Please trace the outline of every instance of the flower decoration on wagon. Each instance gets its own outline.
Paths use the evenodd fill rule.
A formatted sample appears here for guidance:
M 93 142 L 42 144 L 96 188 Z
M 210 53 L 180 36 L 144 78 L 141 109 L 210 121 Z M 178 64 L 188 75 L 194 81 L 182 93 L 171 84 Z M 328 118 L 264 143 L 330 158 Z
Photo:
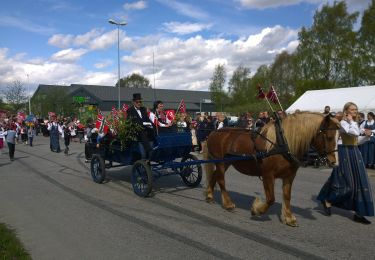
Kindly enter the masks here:
M 106 121 L 110 131 L 113 137 L 111 144 L 119 140 L 121 144 L 121 149 L 122 151 L 129 143 L 133 141 L 137 141 L 138 134 L 142 131 L 142 126 L 135 123 L 127 118 L 127 107 L 125 104 L 120 110 L 112 109 L 110 114 L 106 116 Z

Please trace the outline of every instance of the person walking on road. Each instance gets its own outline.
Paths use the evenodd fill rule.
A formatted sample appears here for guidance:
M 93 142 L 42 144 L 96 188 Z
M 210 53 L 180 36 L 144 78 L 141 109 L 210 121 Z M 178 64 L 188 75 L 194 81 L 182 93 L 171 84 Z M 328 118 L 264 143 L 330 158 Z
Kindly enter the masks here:
M 51 151 L 59 153 L 61 150 L 60 148 L 59 137 L 62 132 L 61 128 L 57 121 L 56 116 L 52 116 L 52 121 L 48 123 L 48 125 L 47 130 L 50 131 L 50 147 Z
M 355 212 L 352 220 L 364 224 L 371 224 L 371 222 L 363 216 L 374 216 L 374 210 L 372 194 L 370 183 L 366 172 L 366 168 L 363 161 L 362 156 L 358 148 L 358 141 L 364 141 L 372 132 L 366 131 L 366 137 L 360 135 L 360 130 L 357 122 L 358 108 L 356 104 L 349 102 L 344 105 L 343 112 L 343 118 L 340 122 L 341 127 L 340 132 L 342 140 L 342 145 L 338 145 L 338 151 L 339 165 L 334 167 L 329 178 L 322 188 L 317 198 L 322 204 L 326 215 L 331 216 L 331 206 L 337 207 Z
M 69 122 L 65 122 L 65 124 L 63 126 L 63 135 L 65 148 L 64 153 L 65 155 L 69 155 L 69 148 L 71 137 L 71 128 L 69 126 Z
M 33 140 L 35 133 L 34 127 L 32 126 L 31 125 L 27 131 L 27 134 L 29 142 L 29 144 L 32 148 L 33 144 Z
M 6 140 L 9 150 L 9 156 L 11 161 L 14 161 L 14 157 L 16 140 L 17 137 L 16 126 L 15 124 L 10 124 L 8 127 L 8 128 L 4 134 L 6 138 Z

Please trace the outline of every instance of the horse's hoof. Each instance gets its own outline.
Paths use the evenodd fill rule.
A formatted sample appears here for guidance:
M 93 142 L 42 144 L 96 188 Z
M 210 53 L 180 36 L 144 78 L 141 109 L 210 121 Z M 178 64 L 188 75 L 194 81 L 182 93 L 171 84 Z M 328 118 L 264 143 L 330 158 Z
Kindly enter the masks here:
M 259 211 L 258 213 L 257 209 L 256 211 L 254 207 L 251 207 L 250 212 L 251 210 L 251 215 L 254 216 L 260 216 L 261 215 Z
M 288 222 L 285 224 L 291 227 L 299 227 L 299 226 L 297 222 Z
M 213 198 L 206 198 L 206 202 L 212 204 L 216 203 L 215 202 Z
M 287 224 L 285 225 L 292 227 L 297 227 L 299 226 L 296 219 L 290 219 L 282 218 L 282 219 L 283 224 Z
M 223 206 L 224 209 L 228 211 L 234 211 L 235 207 L 236 207 L 235 204 L 231 203 L 233 204 L 231 204 L 227 206 Z

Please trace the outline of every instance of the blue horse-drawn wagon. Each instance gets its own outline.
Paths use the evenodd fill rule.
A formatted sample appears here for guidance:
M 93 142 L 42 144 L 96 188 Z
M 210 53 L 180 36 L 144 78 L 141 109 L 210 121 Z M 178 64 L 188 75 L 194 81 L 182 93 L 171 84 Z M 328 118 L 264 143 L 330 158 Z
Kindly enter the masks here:
M 132 173 L 131 180 L 134 192 L 139 196 L 146 197 L 151 192 L 154 180 L 161 177 L 176 174 L 180 175 L 184 183 L 190 187 L 195 187 L 200 184 L 202 177 L 202 168 L 200 162 L 196 156 L 190 153 L 192 148 L 192 138 L 190 132 L 181 132 L 177 133 L 167 133 L 157 135 L 153 148 L 147 159 L 141 159 L 141 148 L 139 142 L 128 142 L 125 148 L 121 146 L 120 142 L 103 143 L 97 148 L 95 148 L 91 159 L 91 175 L 95 183 L 102 183 L 106 177 L 106 170 L 113 167 L 132 166 Z

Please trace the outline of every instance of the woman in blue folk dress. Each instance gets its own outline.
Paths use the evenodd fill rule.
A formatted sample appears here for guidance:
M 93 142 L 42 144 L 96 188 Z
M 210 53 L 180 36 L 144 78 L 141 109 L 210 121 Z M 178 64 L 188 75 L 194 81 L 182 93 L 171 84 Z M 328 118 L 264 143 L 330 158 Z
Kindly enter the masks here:
M 47 130 L 50 131 L 50 147 L 51 151 L 59 153 L 61 151 L 59 141 L 59 137 L 62 132 L 60 125 L 59 125 L 55 116 L 52 116 L 52 121 L 48 123 L 48 125 Z
M 344 115 L 340 123 L 341 125 L 340 133 L 342 140 L 342 145 L 338 146 L 339 165 L 333 168 L 331 175 L 320 191 L 318 198 L 321 202 L 324 208 L 325 213 L 329 216 L 331 215 L 331 206 L 337 207 L 355 212 L 353 219 L 357 222 L 365 224 L 372 224 L 365 216 L 374 216 L 374 209 L 371 188 L 366 171 L 365 165 L 358 147 L 358 138 L 360 134 L 360 130 L 357 121 L 358 108 L 356 104 L 349 102 L 345 104 L 343 111 Z M 365 131 L 367 136 L 371 135 L 371 131 Z

